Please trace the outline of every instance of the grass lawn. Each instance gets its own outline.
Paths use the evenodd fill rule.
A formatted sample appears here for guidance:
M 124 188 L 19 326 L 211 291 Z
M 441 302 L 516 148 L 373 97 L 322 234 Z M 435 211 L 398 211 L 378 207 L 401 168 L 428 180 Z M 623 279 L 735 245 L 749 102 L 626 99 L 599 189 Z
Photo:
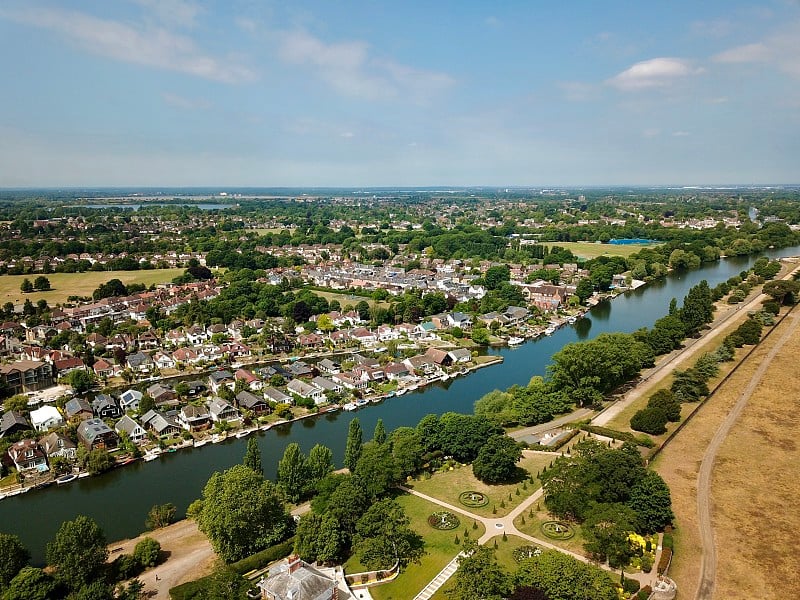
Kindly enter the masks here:
M 68 296 L 91 296 L 94 290 L 102 284 L 116 278 L 126 285 L 133 283 L 141 283 L 146 285 L 166 283 L 182 273 L 186 270 L 181 268 L 172 269 L 158 269 L 134 271 L 111 271 L 76 273 L 53 273 L 45 275 L 49 280 L 53 289 L 45 292 L 36 291 L 24 295 L 20 290 L 20 286 L 23 280 L 27 277 L 32 283 L 39 274 L 21 275 L 0 275 L 0 303 L 11 302 L 22 303 L 29 298 L 34 305 L 40 299 L 44 299 L 51 305 L 66 302 Z
M 574 254 L 579 257 L 590 259 L 602 256 L 618 256 L 627 257 L 645 248 L 653 248 L 660 244 L 605 244 L 590 242 L 558 242 L 552 243 L 548 242 L 543 245 L 548 247 L 557 246 L 568 249 Z
M 368 296 L 362 296 L 340 293 L 312 289 L 309 291 L 318 296 L 323 297 L 329 302 L 333 300 L 337 300 L 343 309 L 347 305 L 355 306 L 357 304 L 362 300 L 367 302 L 371 307 L 377 305 L 384 308 L 389 306 L 389 302 L 377 302 Z
M 436 473 L 428 480 L 415 480 L 406 484 L 417 491 L 437 498 L 464 510 L 483 517 L 500 517 L 506 515 L 541 486 L 538 480 L 535 484 L 525 483 L 526 489 L 523 489 L 523 481 L 511 484 L 489 485 L 481 482 L 473 475 L 471 466 L 467 465 L 444 472 Z M 535 477 L 536 473 L 555 458 L 544 455 L 535 455 L 523 458 L 519 463 L 522 468 Z M 459 496 L 463 491 L 475 490 L 488 496 L 489 502 L 486 506 L 475 508 L 464 506 L 459 500 Z M 498 511 L 493 514 L 493 507 Z M 501 507 L 501 502 L 506 505 Z M 520 494 L 516 495 L 518 489 Z
M 478 529 L 472 530 L 472 523 L 466 523 L 466 519 L 461 518 L 461 526 L 453 530 L 441 531 L 434 529 L 427 524 L 428 515 L 441 509 L 439 506 L 409 494 L 400 494 L 396 499 L 411 520 L 411 527 L 424 538 L 426 553 L 419 564 L 410 564 L 395 581 L 370 588 L 371 596 L 377 600 L 405 600 L 412 598 L 432 580 L 450 560 L 461 551 L 461 546 L 454 543 L 456 534 L 462 539 L 466 527 L 471 538 L 476 539 L 483 535 L 484 527 L 478 522 Z M 345 573 L 356 573 L 364 570 L 354 556 L 345 565 Z
M 558 520 L 547 511 L 544 507 L 544 500 L 537 504 L 540 508 L 538 511 L 536 504 L 531 506 L 531 510 L 525 512 L 514 520 L 515 526 L 522 532 L 536 538 L 541 539 L 561 548 L 580 554 L 584 554 L 583 546 L 584 542 L 580 526 L 573 524 L 575 531 L 575 535 L 571 538 L 567 540 L 563 540 L 551 539 L 544 534 L 541 529 L 541 524 L 547 521 Z

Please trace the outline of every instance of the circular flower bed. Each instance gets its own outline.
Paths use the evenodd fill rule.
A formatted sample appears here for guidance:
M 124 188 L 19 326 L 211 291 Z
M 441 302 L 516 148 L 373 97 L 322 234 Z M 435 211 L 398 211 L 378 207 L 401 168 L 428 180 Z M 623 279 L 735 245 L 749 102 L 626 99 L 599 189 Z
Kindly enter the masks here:
M 450 512 L 446 511 L 432 513 L 428 518 L 428 522 L 431 527 L 441 530 L 451 530 L 459 527 L 460 521 L 457 516 Z
M 573 526 L 567 523 L 558 521 L 547 521 L 541 524 L 541 530 L 544 535 L 550 539 L 565 540 L 572 538 L 575 534 Z
M 465 491 L 460 494 L 459 501 L 464 505 L 471 508 L 479 508 L 488 505 L 489 499 L 487 495 L 477 491 Z
M 542 553 L 542 549 L 536 546 L 530 545 L 526 545 L 515 549 L 512 553 L 513 558 L 517 562 L 521 562 L 526 559 L 534 557 L 539 555 Z

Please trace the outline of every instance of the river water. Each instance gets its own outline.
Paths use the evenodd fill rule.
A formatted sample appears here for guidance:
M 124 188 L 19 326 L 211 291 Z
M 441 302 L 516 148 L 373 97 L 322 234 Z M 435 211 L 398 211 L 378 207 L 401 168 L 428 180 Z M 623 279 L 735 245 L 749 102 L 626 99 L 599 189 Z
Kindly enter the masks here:
M 370 438 L 377 419 L 382 418 L 387 431 L 403 426 L 413 426 L 427 413 L 471 412 L 475 401 L 493 389 L 504 389 L 514 384 L 525 385 L 533 375 L 544 375 L 551 356 L 567 343 L 593 338 L 603 332 L 630 332 L 649 325 L 668 312 L 670 300 L 675 296 L 680 303 L 690 288 L 705 278 L 713 286 L 747 268 L 755 257 L 737 257 L 723 260 L 696 270 L 672 273 L 666 278 L 597 305 L 582 319 L 557 331 L 552 335 L 513 349 L 492 349 L 488 352 L 503 355 L 504 362 L 443 383 L 352 412 L 343 411 L 279 426 L 257 434 L 267 478 L 274 479 L 278 462 L 287 444 L 297 442 L 306 454 L 317 442 L 332 448 L 337 465 L 341 465 L 349 422 L 359 417 L 366 439 Z M 182 515 L 190 502 L 199 497 L 203 486 L 214 471 L 223 470 L 241 461 L 248 439 L 232 439 L 220 444 L 166 454 L 152 463 L 140 461 L 100 476 L 83 479 L 64 486 L 53 486 L 0 501 L 0 531 L 18 535 L 31 553 L 34 564 L 44 563 L 44 548 L 62 522 L 81 514 L 90 516 L 100 524 L 109 540 L 132 537 L 143 531 L 146 514 L 153 505 L 172 501 Z M 800 246 L 769 252 L 770 257 L 799 255 Z

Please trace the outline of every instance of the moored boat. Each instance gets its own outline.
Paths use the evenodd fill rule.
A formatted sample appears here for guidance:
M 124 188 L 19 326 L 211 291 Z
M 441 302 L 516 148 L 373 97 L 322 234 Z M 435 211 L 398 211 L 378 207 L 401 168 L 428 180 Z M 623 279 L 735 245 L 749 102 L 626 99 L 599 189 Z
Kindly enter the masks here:
M 75 474 L 70 473 L 57 478 L 55 481 L 58 485 L 62 485 L 70 482 L 76 479 L 77 479 L 77 475 Z
M 515 336 L 513 336 L 508 338 L 507 343 L 509 346 L 513 346 L 522 344 L 525 340 L 524 338 Z

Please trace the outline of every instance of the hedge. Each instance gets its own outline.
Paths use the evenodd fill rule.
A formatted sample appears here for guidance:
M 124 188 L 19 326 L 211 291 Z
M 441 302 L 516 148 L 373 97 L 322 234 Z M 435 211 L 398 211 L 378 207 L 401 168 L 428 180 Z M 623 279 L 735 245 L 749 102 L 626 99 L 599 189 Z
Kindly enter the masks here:
M 170 589 L 169 592 L 171 600 L 200 600 L 204 594 L 206 583 L 210 576 L 207 576 L 200 579 L 182 584 L 179 585 Z
M 609 428 L 593 425 L 583 424 L 579 426 L 582 430 L 599 435 L 622 441 L 628 441 L 647 448 L 651 448 L 654 446 L 654 442 L 646 435 L 637 436 L 629 432 L 622 432 Z
M 243 575 L 248 572 L 262 568 L 273 562 L 284 558 L 290 554 L 294 546 L 295 537 L 292 537 L 280 543 L 265 549 L 257 553 L 229 565 L 230 570 Z
M 672 550 L 666 547 L 662 549 L 662 553 L 660 558 L 658 567 L 657 571 L 660 576 L 665 573 L 669 566 L 672 555 Z

